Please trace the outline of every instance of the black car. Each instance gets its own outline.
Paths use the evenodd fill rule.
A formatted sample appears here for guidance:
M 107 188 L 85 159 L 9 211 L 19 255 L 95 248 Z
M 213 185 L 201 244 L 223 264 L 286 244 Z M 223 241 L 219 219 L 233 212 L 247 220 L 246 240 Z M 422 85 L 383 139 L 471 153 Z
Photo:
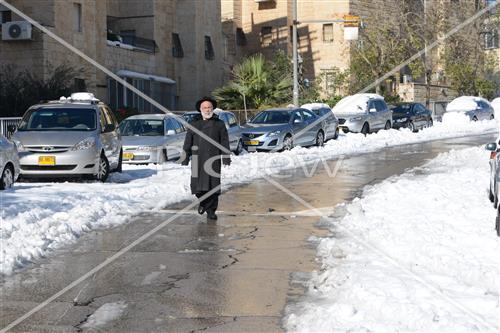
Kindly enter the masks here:
M 393 128 L 396 129 L 404 128 L 408 128 L 412 131 L 415 132 L 426 127 L 431 127 L 433 124 L 432 114 L 430 110 L 426 109 L 422 104 L 418 103 L 399 103 L 390 107 L 393 113 Z
M 182 114 L 182 116 L 186 121 L 186 122 L 190 123 L 194 121 L 202 119 L 201 114 L 200 112 L 196 111 L 190 111 Z

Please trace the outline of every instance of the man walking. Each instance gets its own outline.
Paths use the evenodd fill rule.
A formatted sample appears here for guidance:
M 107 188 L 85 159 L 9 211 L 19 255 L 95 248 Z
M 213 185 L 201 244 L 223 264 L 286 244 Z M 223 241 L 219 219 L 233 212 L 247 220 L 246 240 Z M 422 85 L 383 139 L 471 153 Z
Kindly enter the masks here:
M 218 198 L 221 192 L 220 188 L 221 158 L 225 166 L 230 164 L 229 149 L 229 142 L 228 133 L 224 122 L 217 117 L 213 111 L 217 106 L 217 102 L 213 99 L 209 97 L 205 97 L 196 102 L 196 110 L 201 113 L 203 119 L 192 122 L 191 125 L 205 135 L 202 136 L 190 129 L 187 131 L 183 148 L 185 155 L 181 165 L 188 165 L 191 156 L 191 192 L 199 198 L 204 196 L 209 192 L 213 192 L 205 198 L 201 200 L 198 209 L 198 213 L 202 214 L 207 211 L 207 219 L 216 220 L 217 216 L 215 212 L 218 206 Z M 222 146 L 227 151 L 224 151 L 214 144 L 206 140 L 206 136 Z

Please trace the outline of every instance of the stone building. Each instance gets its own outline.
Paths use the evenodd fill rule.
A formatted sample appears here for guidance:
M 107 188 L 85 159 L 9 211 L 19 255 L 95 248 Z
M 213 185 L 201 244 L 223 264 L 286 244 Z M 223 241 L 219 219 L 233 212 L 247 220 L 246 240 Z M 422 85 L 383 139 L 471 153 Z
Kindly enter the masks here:
M 11 4 L 113 72 L 169 109 L 193 109 L 193 102 L 197 97 L 208 94 L 223 83 L 222 61 L 220 6 L 220 1 L 174 0 L 80 0 L 72 1 L 46 0 L 8 0 Z M 142 112 L 154 112 L 154 107 L 90 64 L 84 61 L 49 36 L 33 28 L 30 38 L 11 40 L 0 40 L 0 65 L 14 64 L 19 70 L 27 69 L 35 75 L 47 78 L 55 67 L 62 64 L 84 69 L 80 77 L 75 78 L 74 90 L 86 90 L 92 92 L 99 98 L 109 103 L 113 108 L 132 107 Z M 0 7 L 1 23 L 24 21 L 5 7 Z

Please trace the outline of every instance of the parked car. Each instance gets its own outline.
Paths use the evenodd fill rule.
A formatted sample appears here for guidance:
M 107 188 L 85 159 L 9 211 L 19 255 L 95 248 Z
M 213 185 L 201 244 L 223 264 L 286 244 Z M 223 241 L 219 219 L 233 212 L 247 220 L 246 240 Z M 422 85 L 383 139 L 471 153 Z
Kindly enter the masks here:
M 494 112 L 493 108 L 489 102 L 485 99 L 480 97 L 470 96 L 462 96 L 455 99 L 448 104 L 446 108 L 446 113 L 461 113 L 466 115 L 473 121 L 494 119 Z M 442 116 L 446 118 L 446 115 Z
M 339 126 L 345 133 L 352 132 L 357 132 L 365 134 L 377 131 L 381 129 L 390 129 L 392 126 L 392 113 L 385 102 L 383 97 L 377 94 L 362 93 L 345 97 L 337 103 L 332 110 L 339 120 Z
M 74 93 L 70 98 L 34 105 L 28 109 L 12 138 L 18 149 L 20 164 L 20 173 L 23 178 L 32 177 L 77 176 L 87 175 L 101 181 L 105 182 L 111 172 L 122 172 L 122 144 L 117 122 L 111 110 L 89 93 Z
M 0 135 L 0 169 L 1 173 L 0 184 L 0 190 L 4 190 L 12 187 L 14 183 L 17 179 L 19 175 L 19 161 L 17 149 L 15 144 L 8 140 L 2 135 Z
M 337 118 L 333 113 L 331 109 L 327 104 L 323 103 L 308 103 L 310 104 L 305 104 L 300 107 L 310 110 L 318 116 L 318 117 L 322 118 L 323 128 L 325 132 L 325 141 L 332 139 L 337 139 L 339 134 L 339 128 L 338 126 L 339 122 Z
M 186 133 L 183 124 L 172 115 L 162 114 L 144 114 L 128 117 L 121 122 L 119 127 L 123 143 L 123 163 L 132 164 L 147 164 L 152 163 L 161 164 L 171 159 L 180 158 Z
M 497 153 L 500 151 L 500 136 L 496 142 L 490 143 L 486 145 L 486 150 L 490 151 L 490 160 L 489 158 L 490 171 L 489 196 L 489 200 L 493 203 L 495 208 L 498 206 L 498 202 L 499 198 L 498 199 L 497 181 L 496 177 L 498 169 L 498 166 L 500 154 Z
M 201 113 L 197 111 L 190 111 L 182 113 L 182 116 L 185 120 L 186 122 L 190 123 L 197 120 L 201 120 L 202 118 Z
M 493 107 L 494 111 L 495 118 L 498 120 L 496 121 L 500 121 L 500 97 L 498 97 L 494 99 L 489 104 Z
M 243 142 L 241 134 L 242 130 L 237 121 L 234 113 L 228 111 L 224 111 L 220 109 L 215 109 L 214 112 L 225 124 L 228 131 L 229 138 L 230 144 L 230 150 L 236 154 L 234 155 L 239 155 L 243 150 Z M 182 114 L 182 117 L 189 123 L 193 122 L 193 121 L 202 119 L 200 112 L 196 111 L 190 111 Z
M 398 129 L 403 128 L 407 128 L 414 132 L 427 127 L 431 127 L 433 124 L 432 114 L 430 110 L 426 109 L 422 104 L 418 103 L 398 103 L 390 108 L 392 112 L 393 124 L 393 128 Z
M 295 145 L 306 146 L 316 145 L 321 146 L 324 144 L 325 134 L 319 117 L 309 110 L 300 108 L 270 109 L 262 111 L 253 117 L 248 123 L 243 126 L 242 132 L 243 144 L 248 151 L 266 151 L 291 150 Z

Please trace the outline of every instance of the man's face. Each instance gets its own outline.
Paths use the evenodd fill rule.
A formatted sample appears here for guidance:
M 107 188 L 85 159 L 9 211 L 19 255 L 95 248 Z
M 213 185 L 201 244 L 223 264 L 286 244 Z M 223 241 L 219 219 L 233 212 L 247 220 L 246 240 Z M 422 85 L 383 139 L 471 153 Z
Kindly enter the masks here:
M 210 119 L 213 115 L 213 106 L 211 102 L 209 101 L 203 101 L 205 102 L 201 103 L 200 107 L 202 118 L 205 120 Z

